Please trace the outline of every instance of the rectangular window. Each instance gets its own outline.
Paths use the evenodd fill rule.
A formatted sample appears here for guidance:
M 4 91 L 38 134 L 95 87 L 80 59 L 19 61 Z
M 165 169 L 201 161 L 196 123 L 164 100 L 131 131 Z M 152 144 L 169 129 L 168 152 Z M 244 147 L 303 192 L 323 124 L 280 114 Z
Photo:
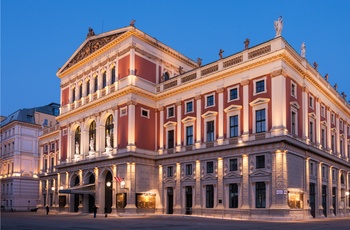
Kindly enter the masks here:
M 169 149 L 174 148 L 174 130 L 169 130 L 168 133 L 168 147 Z
M 291 117 L 291 131 L 293 135 L 297 135 L 296 130 L 296 120 L 297 122 L 296 117 L 296 113 L 293 111 L 292 110 Z
M 325 142 L 326 138 L 326 133 L 324 128 L 322 128 L 321 133 L 321 143 L 323 148 L 325 149 L 326 147 L 326 140 Z
M 141 112 L 141 117 L 149 118 L 149 110 L 143 109 L 142 107 Z
M 214 95 L 210 95 L 206 97 L 206 107 L 214 106 Z
M 314 165 L 311 161 L 310 164 L 310 170 L 309 168 L 310 175 L 314 175 Z
M 189 145 L 193 145 L 193 126 L 187 126 L 186 129 L 186 144 Z
M 191 101 L 187 102 L 186 103 L 186 113 L 194 112 L 193 111 L 193 102 Z
M 291 86 L 291 95 L 294 97 L 296 97 L 296 84 L 292 83 Z
M 167 177 L 173 177 L 173 166 L 168 166 L 167 169 Z
M 313 97 L 310 96 L 309 99 L 309 106 L 310 108 L 314 108 L 313 101 Z
M 309 124 L 309 136 L 310 142 L 314 142 L 313 134 L 314 132 L 313 133 L 314 125 L 313 121 L 310 121 Z
M 230 137 L 237 137 L 238 135 L 238 115 L 234 115 L 236 116 L 230 116 Z
M 331 115 L 331 120 L 332 124 L 335 124 L 335 116 L 333 112 Z
M 265 182 L 256 182 L 256 208 L 265 208 L 266 206 L 266 187 Z
M 237 159 L 230 159 L 229 163 L 230 165 L 230 171 L 237 171 L 238 170 L 237 163 Z
M 332 132 L 331 139 L 331 145 L 332 153 L 335 153 L 335 136 Z
M 323 165 L 321 171 L 322 174 L 322 178 L 326 178 L 325 168 Z
M 238 208 L 238 184 L 236 183 L 232 184 L 229 184 L 229 208 Z
M 207 140 L 205 141 L 210 142 L 214 141 L 214 121 L 209 121 L 205 124 L 208 126 L 206 128 Z
M 232 100 L 234 100 L 238 98 L 238 89 L 236 88 L 232 88 L 234 89 L 230 89 L 229 92 L 229 98 L 230 102 Z
M 192 164 L 186 164 L 185 169 L 186 176 L 187 175 L 192 175 Z
M 265 81 L 263 80 L 259 80 L 261 81 L 257 81 L 256 84 L 256 93 L 264 92 L 265 90 Z
M 211 162 L 206 162 L 206 172 L 209 173 L 213 173 L 214 171 L 214 165 L 213 161 L 209 161 Z
M 46 173 L 47 170 L 47 166 L 48 164 L 47 159 L 44 159 L 44 168 L 43 168 Z
M 325 106 L 322 105 L 321 108 L 321 116 L 324 117 L 325 117 Z
M 266 118 L 265 115 L 265 109 L 260 109 L 262 110 L 256 110 L 256 133 L 266 132 L 265 131 Z
M 263 155 L 259 155 L 261 156 L 256 156 L 256 167 L 257 169 L 261 168 L 265 168 L 265 156 Z
M 167 112 L 168 118 L 174 117 L 175 115 L 174 111 L 174 107 L 168 107 Z
M 213 208 L 214 206 L 214 186 L 212 185 L 206 185 L 206 208 Z

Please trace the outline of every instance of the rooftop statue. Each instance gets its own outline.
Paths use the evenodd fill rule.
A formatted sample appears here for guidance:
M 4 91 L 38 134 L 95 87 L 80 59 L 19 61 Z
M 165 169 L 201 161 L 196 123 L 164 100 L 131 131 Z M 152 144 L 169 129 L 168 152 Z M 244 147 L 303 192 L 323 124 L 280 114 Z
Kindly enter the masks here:
M 318 71 L 318 66 L 317 62 L 314 62 L 313 65 L 315 70 Z
M 201 58 L 197 58 L 197 63 L 199 67 L 202 65 L 202 59 Z
M 305 58 L 306 54 L 306 47 L 304 41 L 301 46 L 301 57 L 304 58 Z
M 219 52 L 220 59 L 224 58 L 222 56 L 222 55 L 224 51 L 225 50 L 220 49 Z
M 130 26 L 135 27 L 135 24 L 136 20 L 132 19 L 130 23 Z
M 95 35 L 94 31 L 93 30 L 90 26 L 88 30 L 89 31 L 86 38 L 88 38 Z
M 274 26 L 276 31 L 276 36 L 274 37 L 278 37 L 281 36 L 283 27 L 283 20 L 281 15 L 276 22 L 275 20 L 274 22 Z
M 245 49 L 248 49 L 249 48 L 250 40 L 251 39 L 246 38 L 245 42 L 244 40 Z

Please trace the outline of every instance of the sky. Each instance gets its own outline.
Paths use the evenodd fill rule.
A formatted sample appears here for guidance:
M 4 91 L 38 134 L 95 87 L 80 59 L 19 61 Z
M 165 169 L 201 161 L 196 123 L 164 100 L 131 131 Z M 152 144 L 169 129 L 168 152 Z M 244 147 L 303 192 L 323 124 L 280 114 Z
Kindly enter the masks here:
M 223 57 L 242 51 L 244 47 L 243 43 L 246 38 L 250 38 L 250 47 L 275 38 L 274 21 L 282 15 L 284 24 L 282 35 L 299 54 L 302 42 L 306 43 L 306 57 L 309 63 L 317 62 L 319 72 L 322 76 L 329 73 L 329 81 L 332 86 L 337 82 L 339 93 L 344 92 L 348 95 L 347 100 L 350 100 L 350 74 L 348 70 L 350 49 L 350 0 L 295 0 L 291 1 L 285 0 L 211 0 L 135 0 L 129 1 L 103 0 L 1 0 L 1 43 L 0 115 L 7 116 L 19 109 L 46 105 L 52 102 L 60 103 L 60 81 L 56 73 L 84 41 L 89 27 L 93 28 L 96 34 L 113 30 L 128 26 L 132 19 L 136 20 L 135 27 L 195 61 L 200 56 L 204 65 L 219 59 L 218 53 L 220 49 L 224 50 Z

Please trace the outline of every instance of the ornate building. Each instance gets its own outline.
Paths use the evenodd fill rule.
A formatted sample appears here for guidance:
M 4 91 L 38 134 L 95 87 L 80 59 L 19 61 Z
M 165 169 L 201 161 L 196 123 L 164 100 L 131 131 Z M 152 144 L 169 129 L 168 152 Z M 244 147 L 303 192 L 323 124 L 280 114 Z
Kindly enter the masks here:
M 58 156 L 52 156 L 57 163 L 51 178 L 43 176 L 41 181 L 42 197 L 53 200 L 60 210 L 90 212 L 96 204 L 100 212 L 119 213 L 139 213 L 144 212 L 188 214 L 234 218 L 267 218 L 300 219 L 349 215 L 349 185 L 350 105 L 305 59 L 305 49 L 301 57 L 280 35 L 282 30 L 280 21 L 279 34 L 273 39 L 250 48 L 247 38 L 244 50 L 228 57 L 222 57 L 222 51 L 217 61 L 201 66 L 201 59 L 195 62 L 132 26 L 97 35 L 91 29 L 85 41 L 56 74 L 61 80 L 61 112 L 57 119 L 61 125 L 51 137 L 48 133 L 41 140 L 46 143 L 60 143 Z M 53 199 L 46 198 L 50 189 L 42 189 L 51 182 Z M 47 171 L 46 164 L 41 163 L 41 170 Z M 42 150 L 43 161 L 48 158 Z
M 38 195 L 39 197 L 38 188 L 39 181 L 38 176 L 38 166 L 40 157 L 38 153 L 38 138 L 40 130 L 45 126 L 56 124 L 55 118 L 58 114 L 60 105 L 52 102 L 51 104 L 39 107 L 28 109 L 20 109 L 2 120 L 0 124 L 1 130 L 1 149 L 0 168 L 1 190 L 1 201 L 2 209 L 6 210 L 27 211 L 35 207 L 39 204 Z

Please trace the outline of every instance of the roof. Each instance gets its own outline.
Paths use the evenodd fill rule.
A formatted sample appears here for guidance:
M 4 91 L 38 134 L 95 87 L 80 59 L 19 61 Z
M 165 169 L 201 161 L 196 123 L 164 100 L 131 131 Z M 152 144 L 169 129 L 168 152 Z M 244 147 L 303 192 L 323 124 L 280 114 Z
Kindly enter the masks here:
M 43 106 L 31 108 L 28 108 L 20 109 L 10 115 L 0 122 L 0 127 L 2 127 L 14 121 L 18 121 L 33 124 L 37 124 L 35 120 L 35 112 L 36 112 L 57 116 L 59 115 L 59 110 L 60 104 L 56 103 L 50 103 L 50 104 Z

